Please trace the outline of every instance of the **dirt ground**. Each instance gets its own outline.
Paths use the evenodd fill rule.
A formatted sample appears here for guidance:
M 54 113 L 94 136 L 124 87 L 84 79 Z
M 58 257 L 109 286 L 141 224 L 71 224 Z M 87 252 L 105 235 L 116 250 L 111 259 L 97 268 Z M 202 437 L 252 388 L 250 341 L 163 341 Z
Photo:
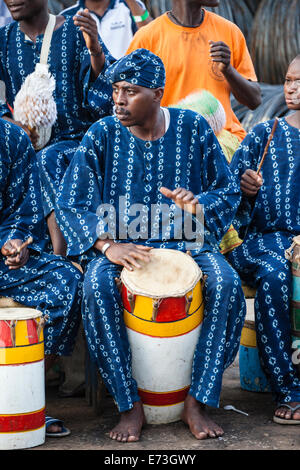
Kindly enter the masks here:
M 46 401 L 47 405 L 47 415 L 58 417 L 63 419 L 66 426 L 72 431 L 70 436 L 63 438 L 46 438 L 45 444 L 33 450 L 101 450 L 104 456 L 118 455 L 118 451 L 134 454 L 135 451 L 188 451 L 195 452 L 207 450 L 300 450 L 300 426 L 280 425 L 273 423 L 272 418 L 274 406 L 270 393 L 258 393 L 242 390 L 240 386 L 238 365 L 237 361 L 224 373 L 222 397 L 219 409 L 211 409 L 211 415 L 223 428 L 225 433 L 222 438 L 197 441 L 181 421 L 166 425 L 147 425 L 144 430 L 140 441 L 136 443 L 120 443 L 110 440 L 108 434 L 110 430 L 118 421 L 118 413 L 110 396 L 105 394 L 103 404 L 103 413 L 98 417 L 85 398 L 58 398 L 56 387 L 47 387 Z M 246 412 L 250 415 L 246 416 L 232 411 L 226 411 L 222 408 L 229 403 L 237 408 Z

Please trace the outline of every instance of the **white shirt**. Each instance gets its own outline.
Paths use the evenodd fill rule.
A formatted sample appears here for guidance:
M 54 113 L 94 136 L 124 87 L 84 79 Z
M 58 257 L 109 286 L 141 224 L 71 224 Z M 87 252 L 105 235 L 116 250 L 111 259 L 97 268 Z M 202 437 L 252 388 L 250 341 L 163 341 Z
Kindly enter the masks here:
M 132 18 L 130 10 L 126 4 L 120 0 L 116 0 L 113 6 L 108 8 L 102 18 L 98 17 L 97 15 L 92 13 L 93 18 L 96 20 L 99 34 L 106 47 L 114 58 L 117 59 L 125 55 L 134 34 L 132 27 Z M 69 8 L 60 13 L 63 15 L 75 14 L 75 9 L 79 10 L 80 6 L 79 2 L 73 7 Z M 143 9 L 147 9 L 142 1 L 137 0 Z

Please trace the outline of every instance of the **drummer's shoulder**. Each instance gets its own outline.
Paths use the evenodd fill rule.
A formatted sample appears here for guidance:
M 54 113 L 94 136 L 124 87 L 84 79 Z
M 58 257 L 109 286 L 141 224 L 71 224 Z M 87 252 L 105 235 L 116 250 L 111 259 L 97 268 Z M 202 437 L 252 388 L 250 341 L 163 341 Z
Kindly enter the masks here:
M 101 134 L 108 134 L 112 132 L 113 130 L 117 130 L 122 128 L 124 127 L 116 116 L 108 116 L 101 118 L 95 122 L 91 125 L 86 133 L 86 135 L 91 136 L 98 136 Z
M 15 124 L 9 121 L 0 118 L 0 149 L 1 159 L 6 158 L 13 164 L 24 158 L 28 160 L 35 156 L 35 152 L 33 148 L 30 140 L 27 134 L 22 128 Z
M 170 113 L 171 120 L 177 119 L 181 125 L 182 124 L 186 124 L 188 125 L 194 123 L 200 123 L 205 125 L 206 121 L 202 115 L 197 112 L 190 109 L 186 109 L 181 107 L 176 107 L 176 105 L 172 106 L 171 105 L 168 109 Z
M 11 22 L 1 27 L 0 28 L 0 51 L 4 46 L 5 48 L 5 43 L 6 43 L 9 37 L 12 33 L 17 31 L 18 27 L 18 22 L 14 21 Z
M 263 141 L 269 137 L 275 123 L 276 119 L 271 119 L 258 123 L 249 130 L 246 136 L 242 142 L 246 142 L 250 140 L 254 140 L 257 144 L 261 141 Z M 280 120 L 277 121 L 280 122 Z
M 18 143 L 22 142 L 26 146 L 31 143 L 29 138 L 27 134 L 21 127 L 16 124 L 1 117 L 0 118 L 0 131 L 1 141 L 5 141 L 6 145 L 10 147 L 15 147 Z

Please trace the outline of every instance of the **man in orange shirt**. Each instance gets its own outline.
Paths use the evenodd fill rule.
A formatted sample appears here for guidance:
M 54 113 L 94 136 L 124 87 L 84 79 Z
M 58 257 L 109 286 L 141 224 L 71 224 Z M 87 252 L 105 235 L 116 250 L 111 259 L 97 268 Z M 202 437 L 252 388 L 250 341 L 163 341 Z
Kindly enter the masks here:
M 194 92 L 205 89 L 211 92 L 222 104 L 225 110 L 227 119 L 225 129 L 236 135 L 240 142 L 247 134 L 231 108 L 230 97 L 231 92 L 238 101 L 251 109 L 255 109 L 261 102 L 261 95 L 254 68 L 243 34 L 237 26 L 231 22 L 212 12 L 205 10 L 205 6 L 213 7 L 218 6 L 220 0 L 173 0 L 173 8 L 139 30 L 135 35 L 127 52 L 129 53 L 138 48 L 146 48 L 159 56 L 164 63 L 166 71 L 166 85 L 162 102 L 162 106 L 170 106 Z

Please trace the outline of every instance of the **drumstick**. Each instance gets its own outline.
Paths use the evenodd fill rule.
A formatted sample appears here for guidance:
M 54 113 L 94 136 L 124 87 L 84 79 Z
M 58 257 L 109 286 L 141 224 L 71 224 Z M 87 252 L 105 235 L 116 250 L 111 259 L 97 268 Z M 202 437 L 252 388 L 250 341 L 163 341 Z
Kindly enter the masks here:
M 8 255 L 11 256 L 15 256 L 21 252 L 23 248 L 24 248 L 33 242 L 33 238 L 31 237 L 30 237 L 18 247 L 13 254 Z
M 265 158 L 267 153 L 268 149 L 270 143 L 273 138 L 278 122 L 278 118 L 276 116 L 275 120 L 271 133 L 269 137 L 263 153 L 263 155 L 260 162 L 256 172 L 257 176 L 258 175 L 260 171 Z

